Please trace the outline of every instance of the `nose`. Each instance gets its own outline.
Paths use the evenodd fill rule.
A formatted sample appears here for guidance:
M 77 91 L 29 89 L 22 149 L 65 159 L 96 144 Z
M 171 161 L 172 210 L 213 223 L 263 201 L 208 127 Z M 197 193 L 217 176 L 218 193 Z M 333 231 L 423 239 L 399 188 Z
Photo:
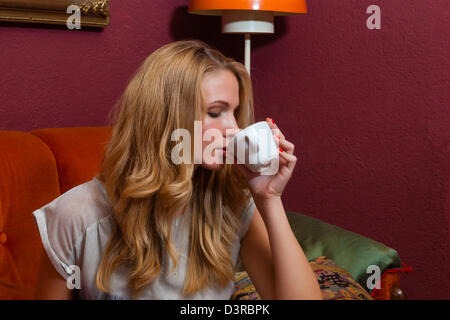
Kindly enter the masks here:
M 225 138 L 226 144 L 224 145 L 227 145 L 234 136 L 235 135 L 240 131 L 240 128 L 238 126 L 235 118 L 234 115 L 232 115 L 226 119 L 226 123 L 224 125 L 224 131 L 223 133 Z

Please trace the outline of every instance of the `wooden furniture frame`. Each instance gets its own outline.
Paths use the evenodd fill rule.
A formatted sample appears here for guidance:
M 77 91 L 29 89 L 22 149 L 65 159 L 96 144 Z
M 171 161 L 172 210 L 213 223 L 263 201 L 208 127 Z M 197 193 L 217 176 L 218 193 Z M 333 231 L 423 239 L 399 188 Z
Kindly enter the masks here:
M 50 24 L 57 25 L 66 25 L 67 20 L 72 13 L 67 13 L 68 7 L 72 5 L 79 6 L 81 15 L 80 18 L 80 28 L 87 27 L 103 28 L 109 25 L 109 0 L 0 0 L 0 21 L 24 23 Z

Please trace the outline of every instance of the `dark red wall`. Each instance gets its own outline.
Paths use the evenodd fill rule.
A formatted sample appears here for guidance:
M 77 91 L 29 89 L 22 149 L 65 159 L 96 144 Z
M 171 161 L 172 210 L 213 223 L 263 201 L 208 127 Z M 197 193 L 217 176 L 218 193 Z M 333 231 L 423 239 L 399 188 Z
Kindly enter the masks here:
M 269 43 L 259 35 L 260 46 L 254 49 L 252 76 L 255 82 L 256 109 L 259 117 L 272 116 L 296 146 L 296 153 L 299 157 L 299 165 L 284 198 L 286 206 L 375 239 L 397 249 L 405 263 L 414 267 L 414 272 L 401 278 L 409 298 L 450 298 L 449 256 L 450 252 L 450 71 L 450 2 L 413 0 L 357 1 L 315 0 L 308 2 L 310 12 L 305 16 L 288 17 L 284 26 L 285 34 Z M 381 9 L 381 30 L 367 30 L 365 9 L 371 4 L 377 4 Z
M 289 140 L 295 144 L 298 166 L 287 188 L 283 199 L 287 210 L 301 212 L 375 239 L 396 249 L 405 263 L 413 267 L 415 271 L 402 277 L 402 283 L 410 299 L 449 299 L 449 281 L 450 159 L 450 113 L 448 106 L 450 95 L 449 0 L 373 0 L 367 1 L 309 0 L 307 15 L 276 18 L 276 35 L 253 36 L 252 75 L 255 93 L 257 121 L 272 116 Z M 187 15 L 187 0 L 123 1 L 113 0 L 111 4 L 111 25 L 102 32 L 84 31 L 70 31 L 62 29 L 0 26 L 0 130 L 31 130 L 36 128 L 101 125 L 106 124 L 106 115 L 124 88 L 132 73 L 152 51 L 166 43 L 187 38 L 201 38 L 242 62 L 243 54 L 243 36 L 220 34 L 220 18 Z M 366 9 L 371 3 L 381 7 L 381 30 L 368 30 L 366 26 Z

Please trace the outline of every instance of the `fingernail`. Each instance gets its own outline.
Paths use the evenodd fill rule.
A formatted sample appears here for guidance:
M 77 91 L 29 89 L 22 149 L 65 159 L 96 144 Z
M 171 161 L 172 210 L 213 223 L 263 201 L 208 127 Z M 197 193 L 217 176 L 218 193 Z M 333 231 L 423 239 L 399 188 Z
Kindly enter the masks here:
M 274 125 L 275 123 L 271 117 L 270 120 L 271 120 Z
M 281 148 L 280 146 L 279 150 L 280 152 L 284 152 Z

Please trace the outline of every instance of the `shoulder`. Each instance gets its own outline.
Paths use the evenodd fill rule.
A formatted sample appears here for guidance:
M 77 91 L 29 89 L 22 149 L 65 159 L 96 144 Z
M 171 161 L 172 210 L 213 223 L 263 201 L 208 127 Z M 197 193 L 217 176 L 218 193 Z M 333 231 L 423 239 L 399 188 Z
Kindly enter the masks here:
M 106 223 L 111 222 L 107 218 L 112 217 L 112 208 L 107 198 L 106 193 L 98 180 L 95 178 L 69 190 L 51 202 L 33 212 L 43 245 L 51 261 L 59 273 L 65 278 L 71 273 L 68 269 L 70 265 L 76 264 L 76 250 L 87 231 L 91 226 L 95 228 L 96 224 L 105 219 Z
M 69 190 L 41 208 L 36 210 L 47 217 L 48 222 L 57 222 L 62 224 L 77 225 L 79 230 L 83 231 L 100 220 L 112 214 L 112 209 L 102 185 L 96 178 L 92 179 Z

